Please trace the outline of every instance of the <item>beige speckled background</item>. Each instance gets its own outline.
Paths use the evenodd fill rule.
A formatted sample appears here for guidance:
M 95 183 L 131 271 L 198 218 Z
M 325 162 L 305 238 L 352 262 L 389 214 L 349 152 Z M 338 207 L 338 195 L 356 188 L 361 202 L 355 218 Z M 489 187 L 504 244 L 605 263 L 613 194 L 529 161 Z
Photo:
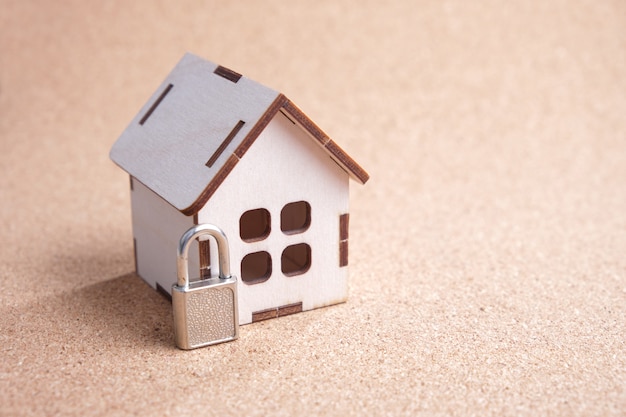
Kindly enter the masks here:
M 626 4 L 622 1 L 343 1 L 167 2 L 0 0 L 0 415 L 249 415 L 494 415 L 626 415 Z M 173 347 L 171 305 L 134 275 L 127 176 L 108 159 L 108 148 L 186 50 L 231 68 L 286 94 L 371 173 L 372 179 L 364 188 L 353 183 L 351 198 L 351 274 L 349 303 L 244 327 L 239 341 L 185 353 Z

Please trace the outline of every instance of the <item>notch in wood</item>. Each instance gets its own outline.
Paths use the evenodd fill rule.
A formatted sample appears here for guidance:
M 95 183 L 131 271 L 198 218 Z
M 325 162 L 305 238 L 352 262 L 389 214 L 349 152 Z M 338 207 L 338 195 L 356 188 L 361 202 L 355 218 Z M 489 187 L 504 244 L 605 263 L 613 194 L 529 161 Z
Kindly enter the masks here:
M 234 83 L 237 83 L 242 76 L 242 75 L 225 67 L 221 66 L 218 66 L 214 71 L 215 74 L 220 76 Z
M 235 126 L 223 141 L 210 158 L 205 165 L 210 168 L 212 167 L 219 157 L 224 151 L 244 125 L 246 123 L 240 119 Z
M 140 125 L 143 125 L 151 115 L 165 97 L 170 91 L 173 87 L 173 84 L 169 84 L 149 109 L 139 122 Z

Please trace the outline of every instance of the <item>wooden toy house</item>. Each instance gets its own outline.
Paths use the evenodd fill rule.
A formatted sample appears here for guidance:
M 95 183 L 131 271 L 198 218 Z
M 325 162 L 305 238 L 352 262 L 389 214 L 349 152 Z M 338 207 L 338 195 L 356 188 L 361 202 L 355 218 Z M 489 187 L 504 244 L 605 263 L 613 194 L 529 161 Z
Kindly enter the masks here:
M 137 274 L 153 287 L 169 293 L 176 280 L 176 248 L 181 235 L 194 224 L 211 223 L 223 229 L 229 239 L 231 270 L 238 278 L 239 320 L 242 324 L 343 302 L 347 297 L 349 177 L 364 185 L 369 175 L 286 97 L 239 74 L 190 54 L 186 54 L 114 144 L 110 154 L 111 159 L 130 175 L 132 220 Z M 190 271 L 199 270 L 198 277 L 217 274 L 217 247 L 211 239 L 194 244 L 190 251 Z

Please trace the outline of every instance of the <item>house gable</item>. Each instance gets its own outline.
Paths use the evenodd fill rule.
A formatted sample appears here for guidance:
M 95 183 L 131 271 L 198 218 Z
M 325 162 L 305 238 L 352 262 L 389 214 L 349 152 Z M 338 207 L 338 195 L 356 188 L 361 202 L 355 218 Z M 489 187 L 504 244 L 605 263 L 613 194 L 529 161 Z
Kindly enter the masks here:
M 326 152 L 301 129 L 279 111 L 240 162 L 198 214 L 198 223 L 218 223 L 229 238 L 231 261 L 231 271 L 240 281 L 238 290 L 240 323 L 245 324 L 254 320 L 254 314 L 270 309 L 275 315 L 282 306 L 298 304 L 304 311 L 344 301 L 347 296 L 347 269 L 340 266 L 340 216 L 349 211 L 349 175 L 328 156 Z M 305 273 L 293 275 L 283 271 L 283 251 L 298 244 L 309 245 L 311 262 Z M 284 231 L 282 225 L 282 212 L 288 205 L 302 202 L 308 203 L 310 216 L 306 227 L 293 233 Z M 268 226 L 260 238 L 250 240 L 242 236 L 241 221 L 243 214 L 253 210 L 267 211 Z M 246 281 L 243 264 L 246 257 L 256 253 L 265 253 L 271 265 L 269 275 L 257 283 Z M 212 241 L 211 264 L 217 265 L 217 249 Z

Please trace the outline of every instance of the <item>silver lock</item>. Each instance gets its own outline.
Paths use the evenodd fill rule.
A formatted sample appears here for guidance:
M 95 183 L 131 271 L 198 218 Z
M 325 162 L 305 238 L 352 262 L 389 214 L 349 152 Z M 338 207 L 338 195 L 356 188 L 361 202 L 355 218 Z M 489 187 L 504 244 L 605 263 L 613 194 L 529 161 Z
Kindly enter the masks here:
M 206 224 L 200 224 L 189 229 L 181 237 L 177 251 L 177 283 L 172 286 L 172 297 L 175 339 L 177 346 L 182 349 L 192 349 L 237 339 L 239 331 L 236 277 L 230 275 L 229 250 L 227 238 L 223 231 L 214 225 Z M 219 267 L 219 276 L 193 282 L 189 282 L 188 259 L 189 245 L 197 238 L 204 235 L 209 235 L 216 239 L 218 249 Z

